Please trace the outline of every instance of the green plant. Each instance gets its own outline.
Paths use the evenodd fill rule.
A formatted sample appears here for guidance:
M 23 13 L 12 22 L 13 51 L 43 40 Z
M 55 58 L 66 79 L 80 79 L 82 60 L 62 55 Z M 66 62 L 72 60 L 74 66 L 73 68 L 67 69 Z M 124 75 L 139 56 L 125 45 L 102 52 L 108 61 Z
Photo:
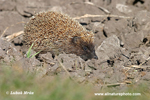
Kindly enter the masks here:
M 41 50 L 33 55 L 31 57 L 31 50 L 34 44 L 33 42 L 32 44 L 28 50 L 26 56 L 27 58 L 31 58 L 35 56 L 41 52 Z

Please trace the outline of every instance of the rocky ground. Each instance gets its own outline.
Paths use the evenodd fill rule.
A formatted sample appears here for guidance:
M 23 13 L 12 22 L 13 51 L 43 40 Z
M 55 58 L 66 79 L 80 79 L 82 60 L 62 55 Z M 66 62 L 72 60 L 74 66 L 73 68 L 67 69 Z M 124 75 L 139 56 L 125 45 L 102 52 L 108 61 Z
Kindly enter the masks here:
M 15 70 L 20 72 L 24 71 L 31 72 L 36 72 L 38 77 L 51 76 L 59 75 L 63 78 L 70 77 L 77 82 L 84 84 L 92 84 L 96 89 L 100 89 L 104 86 L 112 86 L 116 89 L 123 90 L 131 84 L 149 83 L 150 81 L 150 29 L 150 0 L 41 0 L 23 0 L 0 0 L 0 59 L 0 63 L 5 63 L 11 65 Z M 98 60 L 93 59 L 91 60 L 85 61 L 79 57 L 73 54 L 61 54 L 53 59 L 51 54 L 49 52 L 45 54 L 39 54 L 39 57 L 27 58 L 25 51 L 29 48 L 25 48 L 22 42 L 22 35 L 15 38 L 10 41 L 6 41 L 6 37 L 10 35 L 18 32 L 23 31 L 25 23 L 28 22 L 30 17 L 37 13 L 41 11 L 48 11 L 46 10 L 58 11 L 67 14 L 73 18 L 79 21 L 86 29 L 94 32 L 95 36 L 95 43 L 96 53 L 98 57 Z M 36 54 L 33 50 L 31 54 Z M 66 71 L 64 70 L 64 66 L 68 70 Z

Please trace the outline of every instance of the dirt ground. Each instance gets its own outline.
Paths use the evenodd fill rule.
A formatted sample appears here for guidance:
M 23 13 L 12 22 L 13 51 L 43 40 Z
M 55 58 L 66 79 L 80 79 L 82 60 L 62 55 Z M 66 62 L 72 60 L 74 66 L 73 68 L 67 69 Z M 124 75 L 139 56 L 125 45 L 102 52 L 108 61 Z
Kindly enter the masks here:
M 114 89 L 123 90 L 131 84 L 139 84 L 145 82 L 149 83 L 150 81 L 150 30 L 150 0 L 41 0 L 0 0 L 0 36 L 2 36 L 0 39 L 0 63 L 9 63 L 15 69 L 19 71 L 37 72 L 37 76 L 42 77 L 49 75 L 54 76 L 59 74 L 63 78 L 70 76 L 74 80 L 82 84 L 92 84 L 96 89 L 100 89 L 104 86 L 114 86 Z M 41 11 L 48 11 L 46 10 L 58 11 L 67 14 L 73 18 L 79 21 L 86 29 L 94 32 L 95 36 L 95 47 L 98 60 L 93 59 L 91 60 L 85 61 L 78 56 L 71 54 L 61 54 L 53 59 L 51 54 L 49 52 L 45 54 L 41 54 L 37 57 L 29 58 L 31 59 L 25 57 L 27 49 L 29 48 L 25 48 L 22 42 L 22 35 L 8 42 L 6 39 L 7 36 L 17 32 L 23 31 L 25 23 L 28 22 L 30 17 L 37 13 Z M 67 70 L 67 72 L 63 69 L 64 66 Z M 36 54 L 33 50 L 31 54 Z M 88 16 L 84 16 L 85 14 L 89 14 Z

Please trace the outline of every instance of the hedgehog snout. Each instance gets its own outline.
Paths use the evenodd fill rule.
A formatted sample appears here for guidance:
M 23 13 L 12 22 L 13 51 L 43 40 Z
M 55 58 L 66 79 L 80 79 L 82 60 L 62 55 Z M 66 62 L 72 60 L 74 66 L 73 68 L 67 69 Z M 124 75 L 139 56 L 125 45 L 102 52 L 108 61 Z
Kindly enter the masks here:
M 85 55 L 79 56 L 86 61 L 89 59 L 96 59 L 97 61 L 98 58 L 96 54 L 94 53 L 96 52 L 90 52 L 92 53 L 88 53 Z
M 85 52 L 84 50 L 84 55 L 82 55 L 82 57 L 85 61 L 89 59 L 98 59 L 97 54 L 96 56 L 95 50 L 91 50 L 93 51 Z
M 98 58 L 94 50 L 93 55 L 92 59 L 93 58 L 95 59 L 98 60 Z
M 87 55 L 88 58 L 91 59 L 98 59 L 98 58 L 96 54 L 94 49 L 93 51 L 92 51 L 88 54 Z

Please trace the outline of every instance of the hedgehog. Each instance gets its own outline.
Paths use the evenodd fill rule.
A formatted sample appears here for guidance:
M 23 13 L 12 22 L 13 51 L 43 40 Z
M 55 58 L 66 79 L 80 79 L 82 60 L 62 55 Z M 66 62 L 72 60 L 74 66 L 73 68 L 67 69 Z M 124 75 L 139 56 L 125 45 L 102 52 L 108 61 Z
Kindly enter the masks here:
M 48 52 L 52 53 L 53 56 L 57 55 L 61 53 L 71 54 L 75 54 L 85 60 L 92 59 L 98 59 L 98 58 L 95 52 L 94 39 L 94 33 L 85 29 L 79 22 L 68 16 L 68 15 L 57 12 L 52 11 L 49 11 L 45 12 L 41 12 L 36 14 L 31 18 L 30 18 L 29 22 L 27 22 L 24 28 L 24 32 L 23 39 L 26 46 L 29 47 L 33 44 L 32 50 L 37 51 Z

